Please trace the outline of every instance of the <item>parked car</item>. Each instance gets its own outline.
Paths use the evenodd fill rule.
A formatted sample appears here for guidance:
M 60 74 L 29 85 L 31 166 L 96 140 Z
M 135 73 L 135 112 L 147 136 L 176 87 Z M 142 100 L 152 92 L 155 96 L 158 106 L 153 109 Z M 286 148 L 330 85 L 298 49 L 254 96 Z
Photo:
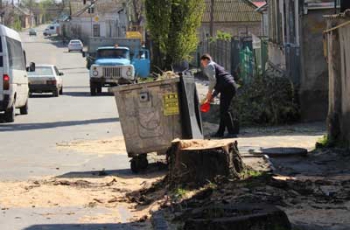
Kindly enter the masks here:
M 69 44 L 68 45 L 68 52 L 74 51 L 78 51 L 83 52 L 83 43 L 79 40 L 70 40 Z
M 0 25 L 0 77 L 0 112 L 4 112 L 4 118 L 6 122 L 13 122 L 15 118 L 15 110 L 20 109 L 20 114 L 28 114 L 28 81 L 26 69 L 26 57 L 22 44 L 20 36 L 17 32 L 5 26 Z M 27 68 L 28 71 L 35 71 L 35 64 L 31 62 L 31 66 Z
M 44 30 L 43 35 L 46 36 L 50 36 L 56 34 L 58 34 L 59 26 L 58 24 L 52 24 L 50 25 Z
M 28 74 L 29 86 L 29 91 L 30 95 L 33 93 L 43 93 L 52 92 L 53 96 L 57 97 L 61 94 L 63 94 L 63 81 L 62 79 L 63 73 L 59 72 L 59 71 L 56 66 L 52 65 L 37 65 L 34 72 L 29 72 Z
M 29 28 L 29 36 L 33 36 L 31 35 L 36 36 L 37 34 L 37 33 L 35 29 L 31 28 L 30 30 Z

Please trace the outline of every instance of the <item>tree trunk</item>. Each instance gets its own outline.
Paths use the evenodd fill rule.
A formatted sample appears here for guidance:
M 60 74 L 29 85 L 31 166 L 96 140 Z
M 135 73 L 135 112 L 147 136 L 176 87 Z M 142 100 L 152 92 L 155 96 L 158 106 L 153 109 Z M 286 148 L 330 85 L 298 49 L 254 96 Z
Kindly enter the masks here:
M 168 152 L 168 156 L 170 161 L 170 168 L 168 178 L 170 183 L 194 183 L 197 185 L 201 185 L 215 180 L 218 176 L 222 176 L 230 178 L 239 178 L 239 173 L 243 171 L 244 165 L 237 147 L 237 142 L 234 142 L 226 140 L 177 140 L 173 142 L 171 147 Z

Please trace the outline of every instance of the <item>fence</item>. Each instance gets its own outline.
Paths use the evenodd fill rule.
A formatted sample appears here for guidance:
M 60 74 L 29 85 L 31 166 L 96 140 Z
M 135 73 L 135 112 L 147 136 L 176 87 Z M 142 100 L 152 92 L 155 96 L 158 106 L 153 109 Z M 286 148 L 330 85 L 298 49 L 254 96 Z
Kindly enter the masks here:
M 201 42 L 196 52 L 194 60 L 192 64 L 198 67 L 200 66 L 200 61 L 199 59 L 202 54 L 209 53 L 215 61 L 217 63 L 225 67 L 227 71 L 234 75 L 238 74 L 244 83 L 250 83 L 254 76 L 264 73 L 265 67 L 267 60 L 267 41 L 263 39 L 259 39 L 260 45 L 253 49 L 253 41 L 252 37 L 242 37 L 240 38 L 233 38 L 230 40 L 216 40 L 212 41 L 208 40 Z

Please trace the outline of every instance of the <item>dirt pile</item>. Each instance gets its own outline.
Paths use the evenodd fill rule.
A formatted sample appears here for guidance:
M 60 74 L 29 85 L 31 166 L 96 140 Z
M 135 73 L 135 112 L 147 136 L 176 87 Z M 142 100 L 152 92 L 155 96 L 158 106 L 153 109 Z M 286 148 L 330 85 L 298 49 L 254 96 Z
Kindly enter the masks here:
M 5 211 L 10 209 L 19 208 L 44 209 L 53 208 L 67 208 L 76 207 L 80 209 L 86 209 L 86 215 L 79 217 L 79 223 L 105 223 L 132 222 L 144 222 L 143 228 L 148 229 L 150 223 L 146 221 L 150 215 L 149 208 L 154 207 L 155 210 L 158 206 L 154 205 L 137 210 L 135 200 L 128 199 L 127 194 L 145 188 L 153 182 L 158 180 L 163 177 L 162 174 L 156 173 L 144 178 L 137 178 L 130 176 L 107 175 L 103 176 L 86 175 L 79 178 L 42 178 L 35 180 L 20 182 L 0 182 L 0 208 Z M 92 216 L 90 209 L 101 209 L 105 210 L 104 215 Z M 76 215 L 76 213 L 69 213 L 69 215 Z M 123 213 L 127 213 L 127 217 L 123 216 Z M 123 210 L 121 215 L 119 210 Z

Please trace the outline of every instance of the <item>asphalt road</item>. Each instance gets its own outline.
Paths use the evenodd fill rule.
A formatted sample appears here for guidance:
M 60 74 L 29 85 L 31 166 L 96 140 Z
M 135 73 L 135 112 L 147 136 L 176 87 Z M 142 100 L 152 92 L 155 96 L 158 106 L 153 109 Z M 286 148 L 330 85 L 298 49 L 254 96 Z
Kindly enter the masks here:
M 79 172 L 104 169 L 109 170 L 119 170 L 123 173 L 130 173 L 128 158 L 123 154 L 112 154 L 101 157 L 93 154 L 81 154 L 74 152 L 58 150 L 55 143 L 68 142 L 76 140 L 109 138 L 122 135 L 114 97 L 106 92 L 100 96 L 94 97 L 89 96 L 89 81 L 88 72 L 85 66 L 85 60 L 80 53 L 68 53 L 66 46 L 54 39 L 44 38 L 42 34 L 43 26 L 38 29 L 38 36 L 29 36 L 27 32 L 20 33 L 22 38 L 27 55 L 27 61 L 39 64 L 55 64 L 63 74 L 64 94 L 58 98 L 47 95 L 37 95 L 29 99 L 29 115 L 20 115 L 18 110 L 14 123 L 0 123 L 0 180 L 22 180 L 40 176 L 54 176 L 72 172 Z

